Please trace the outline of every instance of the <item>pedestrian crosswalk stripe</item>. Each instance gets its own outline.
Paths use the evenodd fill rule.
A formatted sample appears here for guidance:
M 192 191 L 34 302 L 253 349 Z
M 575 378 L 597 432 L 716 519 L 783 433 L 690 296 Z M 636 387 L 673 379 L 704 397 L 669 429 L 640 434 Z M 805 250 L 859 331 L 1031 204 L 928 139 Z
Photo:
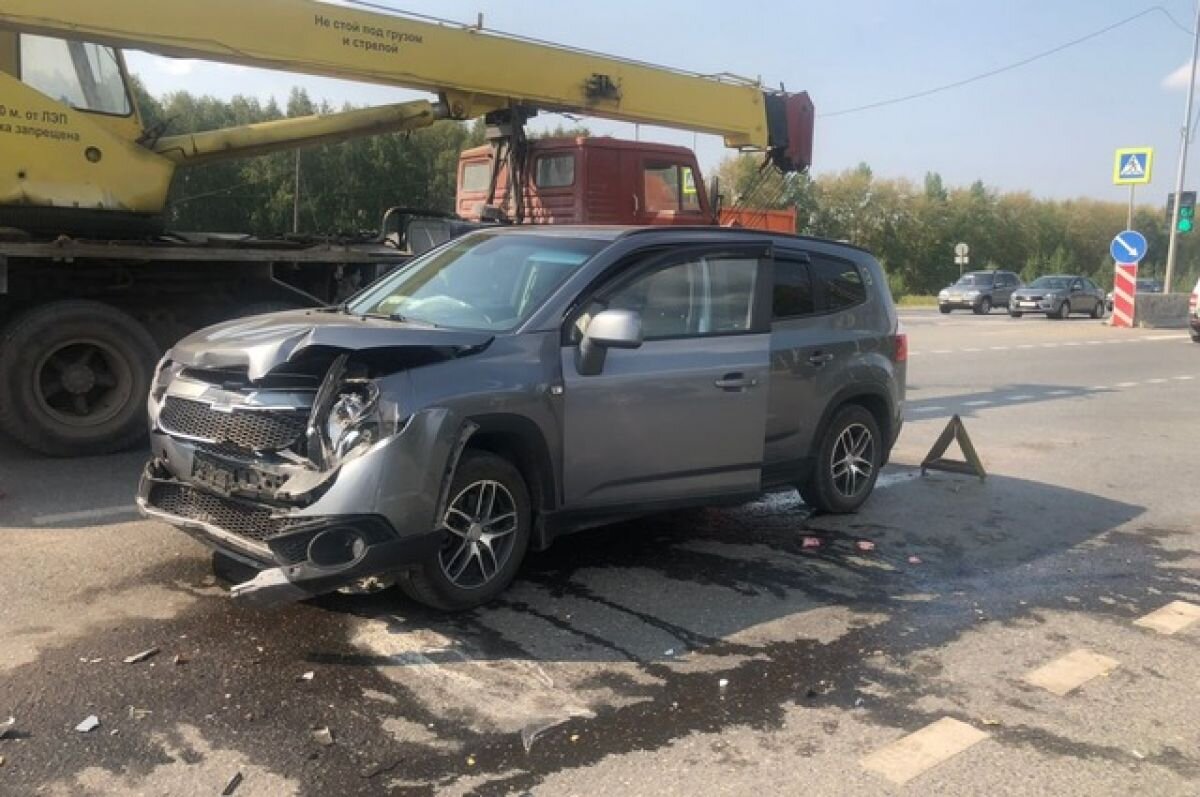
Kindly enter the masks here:
M 863 758 L 861 762 L 863 767 L 880 775 L 897 784 L 903 784 L 987 738 L 988 734 L 968 724 L 949 717 L 944 717 L 919 730 L 895 741 Z
M 1119 662 L 1112 658 L 1080 648 L 1026 674 L 1024 681 L 1060 696 L 1065 695 L 1096 677 L 1106 675 L 1112 670 L 1119 666 Z
M 1153 612 L 1134 621 L 1135 625 L 1151 629 L 1163 634 L 1173 634 L 1189 626 L 1200 619 L 1200 605 L 1177 600 L 1170 603 Z

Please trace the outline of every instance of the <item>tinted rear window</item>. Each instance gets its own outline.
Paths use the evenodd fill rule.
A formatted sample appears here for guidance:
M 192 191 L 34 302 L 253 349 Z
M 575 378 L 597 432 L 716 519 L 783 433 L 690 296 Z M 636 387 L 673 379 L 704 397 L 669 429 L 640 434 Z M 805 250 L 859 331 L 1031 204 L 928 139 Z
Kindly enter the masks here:
M 813 254 L 810 268 L 813 280 L 819 289 L 818 295 L 822 297 L 823 311 L 837 311 L 866 301 L 866 288 L 861 274 L 856 266 L 848 261 Z

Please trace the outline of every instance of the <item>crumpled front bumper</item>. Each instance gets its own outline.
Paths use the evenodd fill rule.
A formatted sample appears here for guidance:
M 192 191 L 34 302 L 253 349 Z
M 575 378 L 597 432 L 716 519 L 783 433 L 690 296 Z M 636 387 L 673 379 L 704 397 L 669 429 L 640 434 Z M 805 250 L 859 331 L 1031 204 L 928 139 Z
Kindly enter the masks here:
M 150 434 L 153 454 L 142 475 L 135 501 L 143 515 L 170 523 L 206 545 L 262 572 L 258 577 L 234 588 L 233 596 L 264 604 L 300 599 L 336 590 L 367 577 L 402 571 L 434 553 L 442 540 L 435 523 L 445 475 L 459 446 L 457 420 L 441 410 L 418 413 L 401 433 L 388 439 L 319 480 L 313 480 L 311 492 L 287 501 L 220 492 L 190 477 L 199 446 L 156 430 Z M 349 541 L 331 563 L 316 553 L 337 548 L 341 540 Z

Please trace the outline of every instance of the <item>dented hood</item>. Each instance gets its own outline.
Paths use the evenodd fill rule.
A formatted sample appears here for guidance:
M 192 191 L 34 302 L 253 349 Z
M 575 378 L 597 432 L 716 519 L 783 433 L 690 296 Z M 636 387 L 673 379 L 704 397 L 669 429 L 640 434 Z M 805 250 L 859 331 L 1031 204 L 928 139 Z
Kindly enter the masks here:
M 206 368 L 247 367 L 250 380 L 258 379 L 307 350 L 324 349 L 342 352 L 415 348 L 447 350 L 455 354 L 462 354 L 488 346 L 494 336 L 486 332 L 445 329 L 404 323 L 385 319 L 365 318 L 332 311 L 296 310 L 233 320 L 203 329 L 179 341 L 171 350 L 171 359 L 184 365 Z

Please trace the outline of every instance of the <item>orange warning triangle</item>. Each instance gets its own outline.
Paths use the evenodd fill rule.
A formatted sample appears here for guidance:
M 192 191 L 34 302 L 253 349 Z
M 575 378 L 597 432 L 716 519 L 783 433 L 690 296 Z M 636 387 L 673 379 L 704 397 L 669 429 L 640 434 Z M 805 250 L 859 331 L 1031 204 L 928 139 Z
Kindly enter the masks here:
M 982 480 L 986 479 L 986 471 L 971 441 L 960 416 L 955 414 L 930 450 L 921 464 L 922 476 L 929 470 L 936 470 L 967 475 L 976 475 Z M 944 456 L 953 441 L 957 442 L 964 456 L 965 461 L 946 459 Z

